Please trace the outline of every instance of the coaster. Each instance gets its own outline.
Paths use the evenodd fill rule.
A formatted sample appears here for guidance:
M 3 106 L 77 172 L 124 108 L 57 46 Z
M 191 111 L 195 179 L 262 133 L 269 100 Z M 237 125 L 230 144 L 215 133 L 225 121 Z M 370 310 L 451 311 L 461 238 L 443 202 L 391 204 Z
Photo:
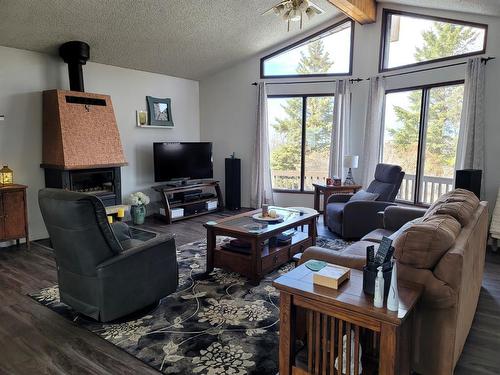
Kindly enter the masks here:
M 315 272 L 316 272 L 322 269 L 327 266 L 327 263 L 323 261 L 314 260 L 310 260 L 305 263 L 306 267 Z

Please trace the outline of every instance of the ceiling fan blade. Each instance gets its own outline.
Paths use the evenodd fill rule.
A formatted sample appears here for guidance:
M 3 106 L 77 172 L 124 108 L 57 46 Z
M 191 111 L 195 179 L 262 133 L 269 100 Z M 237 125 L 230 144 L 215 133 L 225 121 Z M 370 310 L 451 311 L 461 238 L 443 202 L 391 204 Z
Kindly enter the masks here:
M 285 8 L 287 4 L 291 2 L 291 0 L 284 0 L 280 2 L 279 2 L 272 7 L 260 14 L 262 15 L 262 16 L 273 13 L 275 8 L 281 5 L 285 6 Z

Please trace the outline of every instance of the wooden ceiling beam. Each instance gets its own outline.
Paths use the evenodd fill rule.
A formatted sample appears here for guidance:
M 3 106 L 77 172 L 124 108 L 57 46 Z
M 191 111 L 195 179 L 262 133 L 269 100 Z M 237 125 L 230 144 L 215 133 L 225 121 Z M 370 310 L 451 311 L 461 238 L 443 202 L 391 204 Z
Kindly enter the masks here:
M 329 0 L 329 2 L 339 9 L 348 16 L 348 17 L 361 24 L 367 24 L 376 22 L 376 0 Z

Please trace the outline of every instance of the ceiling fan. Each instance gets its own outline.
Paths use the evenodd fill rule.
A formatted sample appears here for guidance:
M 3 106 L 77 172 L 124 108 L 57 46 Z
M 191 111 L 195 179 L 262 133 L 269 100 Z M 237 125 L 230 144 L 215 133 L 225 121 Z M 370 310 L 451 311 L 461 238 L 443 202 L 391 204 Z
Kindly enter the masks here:
M 324 13 L 322 9 L 310 0 L 283 0 L 266 11 L 261 14 L 265 15 L 273 13 L 283 18 L 283 20 L 287 22 L 287 31 L 290 31 L 290 22 L 295 22 L 300 21 L 300 29 L 302 29 L 303 20 L 304 14 L 310 19 L 316 15 Z

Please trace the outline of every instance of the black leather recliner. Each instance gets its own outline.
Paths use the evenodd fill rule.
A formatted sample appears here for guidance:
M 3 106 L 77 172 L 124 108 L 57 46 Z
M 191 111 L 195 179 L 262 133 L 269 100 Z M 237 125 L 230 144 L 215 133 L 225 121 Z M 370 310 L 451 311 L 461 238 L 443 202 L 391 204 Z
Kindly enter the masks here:
M 149 241 L 140 241 L 132 238 L 128 226 L 118 222 L 114 229 L 108 222 L 104 206 L 100 199 L 95 196 L 57 189 L 41 189 L 39 193 L 39 205 L 55 252 L 61 301 L 80 313 L 97 320 L 107 322 L 120 318 L 153 304 L 176 290 L 178 285 L 178 271 L 175 242 L 173 236 L 159 235 Z
M 380 194 L 376 201 L 350 201 L 352 195 L 344 194 L 336 194 L 329 197 L 327 208 L 327 226 L 333 232 L 347 239 L 358 239 L 375 229 L 380 227 L 381 218 L 378 213 L 387 207 L 393 205 L 405 174 L 400 166 L 380 163 L 376 167 L 374 179 L 366 189 L 367 192 Z

